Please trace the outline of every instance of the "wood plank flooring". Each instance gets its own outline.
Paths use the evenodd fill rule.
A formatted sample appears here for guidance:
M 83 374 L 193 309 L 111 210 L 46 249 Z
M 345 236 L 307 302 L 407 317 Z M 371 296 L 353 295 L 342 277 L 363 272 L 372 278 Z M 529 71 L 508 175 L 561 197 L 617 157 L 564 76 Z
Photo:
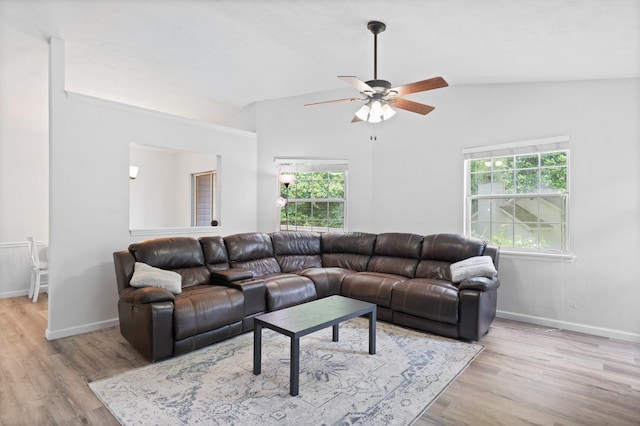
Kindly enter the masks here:
M 565 331 L 559 331 L 506 320 L 496 320 L 489 334 L 480 341 L 487 347 L 471 365 L 431 406 L 414 425 L 435 425 L 640 425 L 640 345 Z M 48 342 L 44 336 L 47 323 L 47 298 L 44 293 L 36 304 L 25 297 L 0 299 L 0 425 L 74 425 L 78 424 L 117 425 L 116 421 L 87 386 L 88 382 L 148 364 L 121 336 L 117 327 Z

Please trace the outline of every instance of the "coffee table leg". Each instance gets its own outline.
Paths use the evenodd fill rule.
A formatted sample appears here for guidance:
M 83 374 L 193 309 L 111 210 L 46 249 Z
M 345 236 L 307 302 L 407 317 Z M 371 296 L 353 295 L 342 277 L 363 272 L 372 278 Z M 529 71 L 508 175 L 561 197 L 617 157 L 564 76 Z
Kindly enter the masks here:
M 339 341 L 339 324 L 335 324 L 334 326 L 333 324 L 333 341 L 335 342 Z
M 295 337 L 291 337 L 291 350 L 290 373 L 290 396 L 297 396 L 299 392 L 299 338 Z
M 375 310 L 369 314 L 369 353 L 372 355 L 376 353 L 376 312 Z
M 261 340 L 262 326 L 258 324 L 254 321 L 254 343 L 253 366 L 253 371 L 254 375 L 259 375 L 261 372 Z

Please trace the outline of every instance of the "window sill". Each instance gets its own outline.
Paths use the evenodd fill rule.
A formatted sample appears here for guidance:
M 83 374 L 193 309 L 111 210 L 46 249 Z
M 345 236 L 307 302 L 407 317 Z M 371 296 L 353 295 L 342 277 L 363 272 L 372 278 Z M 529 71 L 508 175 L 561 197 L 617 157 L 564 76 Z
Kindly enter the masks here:
M 529 259 L 536 260 L 546 260 L 567 262 L 572 263 L 576 257 L 573 253 L 557 253 L 535 252 L 521 251 L 506 249 L 501 248 L 500 253 L 500 257 L 515 258 Z
M 133 229 L 129 231 L 130 235 L 134 236 L 157 235 L 165 235 L 188 234 L 211 234 L 217 231 L 221 230 L 221 226 L 214 227 L 207 226 L 203 227 L 175 227 L 167 228 L 145 229 Z

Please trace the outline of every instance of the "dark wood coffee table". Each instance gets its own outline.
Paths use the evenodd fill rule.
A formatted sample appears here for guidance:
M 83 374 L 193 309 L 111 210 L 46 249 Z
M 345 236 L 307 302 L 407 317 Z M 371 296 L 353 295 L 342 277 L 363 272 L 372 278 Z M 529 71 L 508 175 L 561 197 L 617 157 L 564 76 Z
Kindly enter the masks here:
M 333 327 L 333 342 L 338 341 L 339 335 L 339 323 L 360 316 L 367 316 L 369 320 L 369 354 L 374 355 L 376 351 L 376 304 L 339 296 L 331 296 L 325 298 L 261 315 L 254 318 L 254 362 L 253 371 L 255 375 L 261 374 L 262 334 L 262 328 L 266 327 L 291 338 L 290 352 L 291 356 L 290 367 L 290 394 L 295 397 L 299 392 L 299 341 L 301 337 L 331 326 Z

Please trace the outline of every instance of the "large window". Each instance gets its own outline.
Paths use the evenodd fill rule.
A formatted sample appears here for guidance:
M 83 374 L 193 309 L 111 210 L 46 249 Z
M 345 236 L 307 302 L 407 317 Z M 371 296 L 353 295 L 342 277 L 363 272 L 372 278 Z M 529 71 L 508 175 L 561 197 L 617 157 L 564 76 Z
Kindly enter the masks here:
M 568 136 L 492 147 L 488 149 L 475 149 L 465 150 L 466 200 L 465 228 L 468 235 L 476 236 L 502 248 L 526 251 L 563 253 L 568 251 L 568 216 L 569 190 L 568 185 L 569 159 Z
M 280 190 L 279 209 L 279 223 L 281 231 L 308 231 L 321 232 L 344 231 L 346 227 L 346 213 L 347 163 L 343 160 L 277 160 Z M 283 175 L 288 178 L 282 179 Z

